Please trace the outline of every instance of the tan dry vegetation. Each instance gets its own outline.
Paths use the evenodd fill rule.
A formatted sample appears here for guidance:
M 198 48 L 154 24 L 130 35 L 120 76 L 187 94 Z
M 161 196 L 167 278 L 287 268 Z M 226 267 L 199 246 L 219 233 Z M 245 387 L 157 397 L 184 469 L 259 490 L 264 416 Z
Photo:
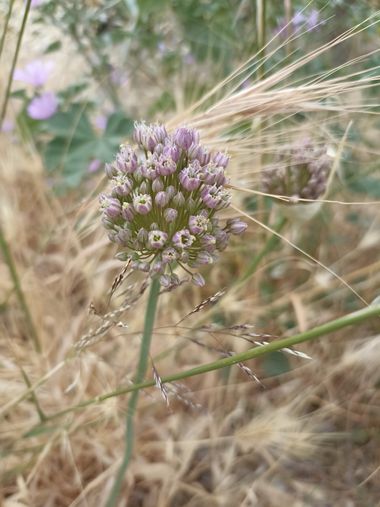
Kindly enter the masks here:
M 4 260 L 0 264 L 1 313 L 0 318 L 0 436 L 3 506 L 8 507 L 104 505 L 123 453 L 125 396 L 113 397 L 96 404 L 96 397 L 129 384 L 135 369 L 145 302 L 141 277 L 132 273 L 107 307 L 108 293 L 120 266 L 98 223 L 96 197 L 84 197 L 78 192 L 57 200 L 47 185 L 40 162 L 33 149 L 13 143 L 3 134 L 1 138 L 0 208 L 3 227 L 42 347 L 41 355 L 35 351 Z M 248 365 L 266 387 L 256 383 L 239 367 L 208 373 L 169 387 L 169 409 L 157 388 L 142 391 L 137 418 L 137 436 L 134 459 L 127 472 L 124 494 L 129 507 L 269 506 L 373 506 L 379 497 L 379 326 L 376 320 L 356 328 L 345 330 L 300 347 L 312 360 L 289 357 L 291 370 L 279 376 L 267 376 L 265 362 L 257 360 Z M 242 242 L 238 240 L 206 274 L 207 285 L 202 291 L 186 284 L 161 298 L 151 354 L 160 376 L 219 358 L 218 349 L 241 351 L 253 346 L 232 333 L 210 332 L 194 329 L 203 322 L 221 321 L 226 325 L 251 323 L 255 332 L 278 336 L 303 330 L 347 313 L 362 303 L 336 276 L 340 276 L 369 303 L 378 295 L 378 258 L 379 248 L 378 203 L 356 204 L 358 197 L 343 186 L 338 168 L 326 199 L 354 204 L 323 203 L 322 213 L 309 222 L 293 217 L 284 233 L 287 241 L 269 255 L 246 285 L 228 290 L 268 235 L 252 223 Z M 246 117 L 255 122 L 259 114 L 262 129 L 226 142 L 232 157 L 231 180 L 240 190 L 235 191 L 235 206 L 243 208 L 247 189 L 255 190 L 264 155 L 300 134 L 299 124 L 289 129 L 280 120 L 302 109 L 308 113 L 307 128 L 331 145 L 338 164 L 340 141 L 329 131 L 329 124 L 338 122 L 345 131 L 350 120 L 375 130 L 375 120 L 352 112 L 365 110 L 364 87 L 376 84 L 372 79 L 360 82 L 344 81 L 289 87 L 284 80 L 289 69 L 244 91 L 230 95 L 230 83 L 224 83 L 213 107 L 182 112 L 171 124 L 186 122 L 201 127 L 204 137 L 213 146 L 226 146 L 220 132 Z M 205 298 L 226 286 L 227 292 L 215 308 L 194 314 L 175 328 L 175 324 Z M 132 306 L 109 320 L 107 331 L 95 337 L 93 331 L 105 324 L 101 317 L 89 312 L 90 303 L 102 314 L 128 303 Z M 94 397 L 95 402 L 56 418 L 52 415 Z M 277 208 L 251 215 L 272 224 Z M 373 160 L 377 150 L 370 154 L 363 142 L 353 148 Z M 78 352 L 72 347 L 88 333 L 90 342 Z M 360 225 L 347 219 L 348 213 L 357 213 Z M 320 100 L 330 97 L 335 107 L 327 108 Z M 336 277 L 311 259 L 315 258 L 335 273 Z M 38 410 L 48 418 L 41 426 Z M 310 254 L 306 258 L 292 243 Z

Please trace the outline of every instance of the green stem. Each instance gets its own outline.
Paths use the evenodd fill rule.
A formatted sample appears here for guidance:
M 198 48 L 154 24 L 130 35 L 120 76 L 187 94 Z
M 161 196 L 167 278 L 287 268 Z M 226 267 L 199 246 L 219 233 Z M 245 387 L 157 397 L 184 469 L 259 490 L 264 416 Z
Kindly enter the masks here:
M 161 379 L 163 383 L 176 382 L 191 377 L 229 366 L 255 358 L 270 352 L 276 351 L 332 333 L 346 327 L 359 324 L 372 317 L 380 317 L 380 305 L 366 307 L 366 308 L 326 323 L 305 332 L 290 337 L 275 341 L 265 345 L 252 348 L 242 353 L 237 354 L 181 372 L 163 377 Z M 130 386 L 121 388 L 97 397 L 85 401 L 56 413 L 48 417 L 49 421 L 71 412 L 82 409 L 90 405 L 101 402 L 113 397 L 125 394 L 154 386 L 156 383 L 152 380 Z M 106 507 L 111 507 L 111 503 Z
M 36 408 L 41 423 L 42 423 L 47 420 L 47 418 L 42 409 L 40 405 L 37 397 L 33 389 L 30 396 L 30 397 Z M 24 369 L 21 366 L 21 372 L 25 382 L 28 388 L 32 388 L 32 385 Z
M 150 346 L 154 324 L 160 286 L 158 278 L 154 278 L 151 287 L 146 311 L 143 335 L 140 350 L 139 361 L 136 374 L 134 381 L 134 385 L 142 385 L 146 373 L 148 362 Z M 117 475 L 110 495 L 107 502 L 106 507 L 114 507 L 119 496 L 123 480 L 132 455 L 134 439 L 134 419 L 138 400 L 139 390 L 135 389 L 130 397 L 127 410 L 126 419 L 125 447 L 123 460 Z
M 10 0 L 8 7 L 8 9 L 5 20 L 4 26 L 0 43 L 0 59 L 2 54 L 6 35 L 8 28 L 9 22 L 12 12 L 13 8 L 14 0 Z
M 9 76 L 4 100 L 2 110 L 0 116 L 0 129 L 2 125 L 5 117 L 13 78 L 13 76 L 16 65 L 21 44 L 31 4 L 31 0 L 27 0 L 23 18 L 20 31 L 18 37 L 15 51 L 12 62 L 11 69 Z
M 37 332 L 23 292 L 17 270 L 14 262 L 9 248 L 1 227 L 0 228 L 0 250 L 2 251 L 5 261 L 8 266 L 9 271 L 14 284 L 15 291 L 21 307 L 24 313 L 30 335 L 34 344 L 34 346 L 37 352 L 41 352 L 41 347 Z
M 258 266 L 265 256 L 269 254 L 277 245 L 279 241 L 278 235 L 272 234 L 271 235 L 262 248 L 256 255 L 252 260 L 247 269 L 240 279 L 236 283 L 237 286 L 243 283 L 254 274 Z M 286 224 L 287 219 L 282 216 L 274 227 L 274 231 L 278 233 L 283 229 Z
M 261 58 L 265 58 L 265 49 L 264 49 L 266 42 L 266 0 L 256 0 L 256 20 L 257 38 L 257 42 L 258 50 L 260 53 Z M 263 79 L 265 73 L 264 60 L 257 70 L 258 75 L 258 79 L 261 80 Z

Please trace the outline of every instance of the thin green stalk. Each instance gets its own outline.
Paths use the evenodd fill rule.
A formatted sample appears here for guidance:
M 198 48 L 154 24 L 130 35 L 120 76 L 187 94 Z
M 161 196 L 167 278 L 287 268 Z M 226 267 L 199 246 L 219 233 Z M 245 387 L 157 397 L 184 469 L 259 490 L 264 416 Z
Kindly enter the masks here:
M 33 342 L 35 348 L 37 352 L 41 352 L 41 347 L 37 332 L 33 322 L 32 316 L 25 298 L 15 264 L 12 257 L 11 253 L 1 227 L 0 228 L 0 250 L 2 251 L 5 261 L 8 266 L 14 286 L 17 298 L 24 313 L 28 328 L 30 336 Z
M 8 28 L 9 22 L 12 12 L 13 8 L 14 0 L 10 0 L 8 7 L 8 9 L 5 20 L 4 26 L 0 43 L 0 59 L 2 54 L 6 35 Z
M 280 339 L 262 346 L 258 346 L 250 349 L 242 353 L 237 354 L 181 372 L 160 378 L 163 383 L 168 383 L 182 380 L 191 377 L 226 367 L 258 357 L 270 352 L 278 351 L 334 332 L 346 327 L 359 324 L 373 317 L 380 317 L 380 305 L 371 306 L 326 323 L 305 332 L 297 334 L 291 337 Z M 154 379 L 130 386 L 121 388 L 85 401 L 56 413 L 47 417 L 50 420 L 57 418 L 68 413 L 82 409 L 93 404 L 102 402 L 110 398 L 151 387 L 155 385 Z M 106 507 L 111 507 L 111 503 Z
M 256 20 L 257 38 L 257 42 L 258 50 L 260 53 L 261 58 L 265 57 L 266 32 L 266 0 L 256 0 Z M 261 80 L 263 79 L 265 71 L 264 62 L 258 67 L 258 79 Z
M 257 67 L 257 81 L 263 80 L 265 76 L 266 33 L 266 0 L 256 0 L 256 18 L 257 40 L 257 50 L 262 60 L 261 64 Z M 259 117 L 257 124 L 257 145 L 261 145 L 262 141 L 263 132 L 266 127 L 266 121 L 265 117 Z M 259 172 L 263 171 L 264 159 L 263 153 L 261 153 L 259 157 L 258 166 Z M 264 210 L 264 197 L 259 195 L 257 200 L 258 202 L 258 210 Z M 264 238 L 264 232 L 260 232 L 260 236 Z
M 42 409 L 40 405 L 37 397 L 33 389 L 30 396 L 31 400 L 35 406 L 41 423 L 42 423 L 47 420 L 47 418 Z M 21 372 L 24 380 L 28 388 L 29 388 L 33 387 L 24 369 L 21 366 Z
M 0 116 L 0 129 L 2 125 L 5 117 L 13 78 L 14 71 L 16 66 L 20 48 L 23 36 L 25 29 L 28 16 L 30 10 L 31 0 L 27 0 L 26 4 L 23 18 L 20 31 L 18 37 L 15 51 L 12 62 L 11 69 L 9 76 L 3 104 L 2 109 Z
M 252 260 L 245 272 L 239 280 L 237 280 L 236 285 L 239 286 L 242 284 L 254 274 L 258 266 L 263 259 L 277 246 L 279 240 L 278 235 L 272 234 L 266 242 L 262 248 Z M 286 217 L 281 217 L 277 223 L 274 227 L 274 231 L 278 233 L 283 229 L 287 221 Z
M 146 312 L 143 335 L 140 350 L 139 361 L 136 374 L 134 381 L 134 385 L 141 385 L 145 377 L 148 363 L 150 346 L 154 324 L 159 293 L 160 287 L 159 280 L 157 277 L 152 280 Z M 110 495 L 107 502 L 106 507 L 114 507 L 118 499 L 127 468 L 129 464 L 132 455 L 134 440 L 134 419 L 138 400 L 139 390 L 134 390 L 129 400 L 126 417 L 125 447 L 123 460 L 117 475 Z

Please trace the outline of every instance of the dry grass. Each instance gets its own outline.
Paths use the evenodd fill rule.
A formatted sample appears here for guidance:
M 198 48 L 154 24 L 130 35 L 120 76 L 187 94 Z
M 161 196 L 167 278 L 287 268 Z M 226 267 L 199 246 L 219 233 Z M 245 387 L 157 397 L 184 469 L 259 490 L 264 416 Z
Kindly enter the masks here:
M 15 296 L 7 265 L 0 260 L 0 403 L 1 494 L 3 506 L 85 507 L 104 504 L 123 453 L 125 396 L 114 397 L 50 420 L 50 415 L 129 383 L 135 369 L 144 309 L 143 280 L 133 273 L 108 303 L 109 290 L 121 267 L 98 224 L 95 199 L 73 194 L 58 201 L 48 189 L 39 159 L 31 148 L 14 144 L 1 135 L 0 204 L 1 220 L 42 347 L 42 354 L 34 352 L 26 323 Z M 271 377 L 263 360 L 248 364 L 266 388 L 248 378 L 240 368 L 218 371 L 168 387 L 169 409 L 158 389 L 143 390 L 138 413 L 138 432 L 134 460 L 128 471 L 121 505 L 150 507 L 253 506 L 375 506 L 379 493 L 379 372 L 380 346 L 377 320 L 301 347 L 313 360 L 289 357 L 290 371 Z M 227 326 L 248 322 L 255 325 L 255 331 L 277 336 L 303 330 L 346 313 L 361 305 L 353 291 L 369 303 L 377 296 L 379 281 L 379 245 L 378 203 L 338 204 L 364 200 L 344 187 L 339 167 L 319 215 L 304 223 L 296 214 L 283 234 L 288 240 L 269 255 L 250 281 L 235 290 L 228 290 L 267 237 L 256 224 L 250 227 L 242 242 L 237 240 L 206 276 L 208 283 L 202 291 L 186 284 L 161 298 L 152 351 L 157 376 L 177 371 L 215 359 L 217 349 L 239 351 L 253 346 L 232 333 L 193 331 L 203 322 L 218 321 Z M 211 107 L 208 100 L 172 119 L 172 125 L 185 121 L 201 128 L 205 138 L 214 146 L 227 146 L 232 155 L 231 184 L 255 191 L 264 157 L 304 132 L 305 124 L 285 123 L 298 111 L 307 112 L 306 128 L 331 145 L 336 158 L 342 139 L 331 134 L 331 125 L 340 125 L 344 132 L 350 120 L 374 132 L 376 122 L 368 116 L 353 113 L 367 111 L 365 88 L 376 84 L 373 77 L 361 81 L 329 79 L 293 84 L 294 64 L 241 92 L 234 92 L 236 81 L 223 82 Z M 227 291 L 216 307 L 191 315 L 179 326 L 174 326 L 201 302 L 225 286 Z M 247 117 L 258 129 L 226 139 L 224 132 Z M 127 305 L 127 309 L 107 317 L 107 329 L 94 336 L 105 321 L 89 309 L 91 304 L 100 315 Z M 272 224 L 277 210 L 259 209 L 253 218 Z M 247 193 L 235 191 L 235 205 L 242 209 Z M 87 347 L 74 348 L 81 337 L 90 335 Z M 378 156 L 375 149 L 361 158 L 366 162 Z M 353 145 L 359 153 L 367 149 L 364 142 Z M 303 66 L 313 55 L 304 57 L 297 65 Z M 320 265 L 326 266 L 338 276 L 333 276 Z M 355 212 L 356 222 L 347 219 Z M 290 245 L 307 252 L 307 257 Z M 336 277 L 342 277 L 352 291 Z

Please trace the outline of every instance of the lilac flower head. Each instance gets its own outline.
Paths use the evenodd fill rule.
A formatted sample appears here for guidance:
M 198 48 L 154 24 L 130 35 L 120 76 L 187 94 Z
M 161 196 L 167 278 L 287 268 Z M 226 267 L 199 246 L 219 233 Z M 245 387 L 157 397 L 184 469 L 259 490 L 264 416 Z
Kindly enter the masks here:
M 37 88 L 44 86 L 49 76 L 54 65 L 51 61 L 34 60 L 29 63 L 23 68 L 15 70 L 13 77 L 14 80 L 21 81 L 27 84 L 29 84 Z
M 27 108 L 27 112 L 30 118 L 38 120 L 43 120 L 48 119 L 53 116 L 56 112 L 58 108 L 58 98 L 54 93 L 50 92 L 46 92 L 42 94 L 33 98 L 29 104 Z
M 332 158 L 327 155 L 327 148 L 324 146 L 319 146 L 313 143 L 310 139 L 306 138 L 293 144 L 290 148 L 283 149 L 278 152 L 273 165 L 263 172 L 262 179 L 262 188 L 264 192 L 271 194 L 291 197 L 295 203 L 299 198 L 315 200 L 322 196 L 325 192 L 329 175 L 332 167 Z
M 288 24 L 283 17 L 279 22 L 276 31 L 277 33 L 282 32 L 283 36 L 288 36 L 292 35 L 300 30 L 305 28 L 309 31 L 316 29 L 320 25 L 324 23 L 320 21 L 319 15 L 319 11 L 315 8 L 310 11 L 304 10 L 296 12 L 293 17 Z
M 150 277 L 160 276 L 161 284 L 169 288 L 179 285 L 179 280 L 172 270 L 177 266 L 194 268 L 212 263 L 216 260 L 218 253 L 226 248 L 230 235 L 243 232 L 245 226 L 244 222 L 229 221 L 223 226 L 217 212 L 230 204 L 230 194 L 226 187 L 225 169 L 228 163 L 228 156 L 223 153 L 211 153 L 199 143 L 199 133 L 193 129 L 181 127 L 172 134 L 168 133 L 163 125 L 139 123 L 135 125 L 134 138 L 138 145 L 136 149 L 130 146 L 122 146 L 114 161 L 106 165 L 105 171 L 110 183 L 110 193 L 101 197 L 102 222 L 111 240 L 124 249 L 117 257 L 123 260 L 130 258 L 133 262 L 133 268 L 148 272 Z M 192 282 L 200 286 L 204 285 L 204 280 L 199 273 L 192 273 Z
M 319 22 L 319 11 L 316 9 L 312 9 L 306 18 L 306 23 L 309 30 L 312 30 L 317 27 L 317 26 Z

